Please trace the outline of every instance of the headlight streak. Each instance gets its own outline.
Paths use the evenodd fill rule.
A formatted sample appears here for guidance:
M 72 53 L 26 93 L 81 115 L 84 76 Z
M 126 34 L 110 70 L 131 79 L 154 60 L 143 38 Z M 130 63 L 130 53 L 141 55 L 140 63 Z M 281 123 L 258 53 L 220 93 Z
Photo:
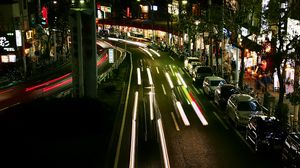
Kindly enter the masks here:
M 165 74 L 165 75 L 167 79 L 171 89 L 175 88 L 174 87 L 174 86 L 169 74 L 168 73 L 167 71 Z
M 140 68 L 137 68 L 137 77 L 138 81 L 137 84 L 140 85 L 141 85 L 141 72 Z
M 153 61 L 154 59 L 152 55 L 147 49 L 140 47 L 139 48 L 145 52 L 150 56 Z
M 171 116 L 175 125 L 176 130 L 179 131 L 180 131 L 180 129 L 175 117 L 174 113 L 172 112 L 171 111 Z
M 135 166 L 135 157 L 136 141 L 136 121 L 137 115 L 138 99 L 138 93 L 136 90 L 135 95 L 135 97 L 133 111 L 132 125 L 131 136 L 131 140 L 130 157 L 130 163 L 129 168 L 134 168 Z
M 154 103 L 153 105 L 154 95 L 153 88 L 151 88 L 151 90 L 149 94 L 149 100 L 150 104 L 149 102 L 150 108 L 150 120 L 152 121 L 154 118 L 154 114 L 153 107 Z
M 164 161 L 164 168 L 170 168 L 169 158 L 168 155 L 166 143 L 164 135 L 164 132 L 161 119 L 158 119 L 157 122 L 158 125 L 160 138 L 162 149 Z
M 122 39 L 119 41 L 122 41 L 126 43 L 141 47 L 147 47 L 147 44 L 146 44 L 139 42 L 127 40 Z
M 147 68 L 147 71 L 149 83 L 151 85 L 153 85 L 153 82 L 150 70 L 151 69 Z
M 160 54 L 156 51 L 152 49 L 149 50 L 151 51 L 157 55 L 159 58 L 160 56 Z
M 180 74 L 180 73 L 177 72 L 176 74 L 177 76 L 180 80 L 184 87 L 187 88 L 187 85 Z
M 184 111 L 180 102 L 178 101 L 177 100 L 176 105 L 178 110 L 181 117 L 183 121 L 186 126 L 190 126 L 190 123 Z

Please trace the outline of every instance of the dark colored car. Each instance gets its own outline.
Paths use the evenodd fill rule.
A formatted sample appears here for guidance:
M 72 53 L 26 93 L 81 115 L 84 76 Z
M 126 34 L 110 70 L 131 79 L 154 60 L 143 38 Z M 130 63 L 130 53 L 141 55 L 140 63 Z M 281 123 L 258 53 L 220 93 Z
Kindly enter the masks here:
M 227 103 L 227 102 L 229 98 L 232 94 L 236 94 L 240 93 L 239 89 L 234 86 L 235 85 L 229 84 L 222 84 L 224 85 L 219 85 L 216 89 L 214 95 L 214 99 L 215 103 L 222 107 L 226 107 Z
M 193 81 L 194 81 L 196 85 L 202 87 L 203 85 L 204 78 L 208 76 L 213 76 L 213 71 L 211 67 L 207 66 L 198 66 L 200 67 L 196 67 L 193 72 L 192 77 L 193 77 Z
M 282 152 L 282 160 L 285 166 L 290 167 L 295 167 L 293 168 L 300 167 L 300 133 L 294 133 L 294 132 L 289 134 L 284 142 Z
M 252 116 L 250 119 L 248 124 L 246 128 L 246 140 L 250 140 L 249 141 L 252 145 L 253 143 L 254 149 L 256 152 L 260 151 L 264 149 L 278 150 L 282 148 L 282 145 L 287 135 L 282 126 L 279 120 L 272 116 L 268 116 L 260 115 L 258 116 Z

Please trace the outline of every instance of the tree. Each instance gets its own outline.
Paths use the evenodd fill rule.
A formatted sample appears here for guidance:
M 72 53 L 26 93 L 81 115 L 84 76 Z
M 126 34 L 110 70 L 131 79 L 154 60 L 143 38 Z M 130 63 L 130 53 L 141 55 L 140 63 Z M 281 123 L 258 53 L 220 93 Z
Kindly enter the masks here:
M 262 4 L 261 0 L 252 0 L 246 1 L 242 0 L 230 1 L 226 1 L 225 7 L 226 6 L 224 13 L 226 17 L 227 16 L 224 20 L 225 24 L 225 27 L 231 31 L 231 37 L 230 42 L 236 47 L 241 50 L 241 64 L 238 84 L 240 88 L 243 88 L 244 74 L 245 67 L 244 60 L 245 49 L 249 47 L 251 51 L 252 50 L 258 51 L 262 49 L 261 48 L 253 42 L 251 42 L 248 38 L 252 33 L 259 34 L 259 31 L 260 25 L 258 24 L 261 16 L 261 4 Z M 241 28 L 242 26 L 247 27 L 250 32 L 246 37 L 238 37 L 241 33 Z

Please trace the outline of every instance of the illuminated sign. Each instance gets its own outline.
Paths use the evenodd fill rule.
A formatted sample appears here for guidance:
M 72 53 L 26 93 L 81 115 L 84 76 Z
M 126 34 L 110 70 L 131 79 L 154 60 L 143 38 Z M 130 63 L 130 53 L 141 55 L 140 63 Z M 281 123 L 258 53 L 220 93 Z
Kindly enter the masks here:
M 22 41 L 21 30 L 15 30 L 16 38 L 16 43 L 17 47 L 21 47 L 22 45 Z
M 114 63 L 114 53 L 113 49 L 109 49 L 109 63 Z
M 16 51 L 16 40 L 15 33 L 9 32 L 6 33 L 0 32 L 0 51 L 3 51 L 12 52 Z M 0 53 L 0 54 L 4 54 L 2 53 Z

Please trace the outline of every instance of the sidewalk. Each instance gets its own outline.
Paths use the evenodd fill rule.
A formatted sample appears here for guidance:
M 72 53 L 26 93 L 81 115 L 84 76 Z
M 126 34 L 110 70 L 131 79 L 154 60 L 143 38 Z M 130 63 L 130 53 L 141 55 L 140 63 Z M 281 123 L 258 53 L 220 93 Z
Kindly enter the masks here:
M 248 74 L 245 73 L 244 78 L 244 84 L 246 84 L 253 88 L 255 92 L 257 95 L 258 100 L 262 105 L 264 102 L 264 94 L 267 92 L 264 92 L 262 88 L 258 90 L 256 88 L 256 79 Z M 267 110 L 269 110 L 271 115 L 274 115 L 275 109 L 275 108 L 277 105 L 279 97 L 279 90 L 274 88 L 274 86 L 271 82 L 267 87 L 267 90 L 270 95 L 271 99 L 270 104 L 270 108 Z M 288 105 L 289 119 L 289 125 L 291 125 L 291 121 L 294 111 L 294 107 L 286 97 L 286 93 L 284 98 L 283 103 Z M 286 85 L 286 92 L 287 93 L 293 92 L 293 88 L 292 85 Z

